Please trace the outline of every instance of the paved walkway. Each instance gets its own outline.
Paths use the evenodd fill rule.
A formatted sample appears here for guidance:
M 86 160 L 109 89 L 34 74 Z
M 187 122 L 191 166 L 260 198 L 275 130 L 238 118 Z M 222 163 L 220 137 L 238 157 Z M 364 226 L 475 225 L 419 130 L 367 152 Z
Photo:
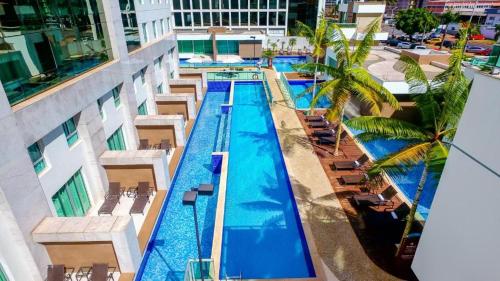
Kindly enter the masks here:
M 271 111 L 276 125 L 286 164 L 308 242 L 316 272 L 319 280 L 399 280 L 381 269 L 367 256 L 350 224 L 346 214 L 335 194 L 317 156 L 309 142 L 298 118 L 294 110 L 287 107 L 280 90 L 275 80 L 275 72 L 266 68 L 265 71 L 275 103 Z

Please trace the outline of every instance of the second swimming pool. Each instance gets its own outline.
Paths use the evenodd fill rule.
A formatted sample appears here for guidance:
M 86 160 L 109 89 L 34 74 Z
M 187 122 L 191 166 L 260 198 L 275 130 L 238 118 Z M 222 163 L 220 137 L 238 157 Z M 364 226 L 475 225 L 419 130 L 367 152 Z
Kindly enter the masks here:
M 220 277 L 233 276 L 241 276 L 245 279 L 278 278 L 301 278 L 314 276 L 314 271 L 284 162 L 262 82 L 236 82 L 234 92 L 234 103 L 232 111 L 231 136 L 229 148 L 229 165 L 223 234 L 223 241 L 220 272 Z
M 288 80 L 289 88 L 291 89 L 290 96 L 296 107 L 294 108 L 304 110 L 310 109 L 311 105 L 312 97 L 312 93 L 304 94 L 307 89 L 312 87 L 315 81 L 312 80 Z M 317 101 L 315 108 L 329 108 L 331 104 L 327 96 L 323 96 Z M 317 83 L 324 82 L 322 81 L 317 81 Z

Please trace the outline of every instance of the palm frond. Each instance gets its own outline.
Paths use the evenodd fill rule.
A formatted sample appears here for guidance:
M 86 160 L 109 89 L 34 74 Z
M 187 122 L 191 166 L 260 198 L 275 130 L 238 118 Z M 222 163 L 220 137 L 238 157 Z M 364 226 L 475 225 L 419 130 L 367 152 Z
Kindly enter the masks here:
M 313 109 L 322 97 L 327 96 L 329 100 L 332 100 L 332 96 L 336 94 L 338 90 L 338 86 L 342 83 L 342 81 L 338 79 L 334 79 L 336 80 L 329 80 L 318 84 L 319 88 L 319 89 L 316 94 L 313 98 L 310 104 L 311 109 L 312 107 Z M 314 85 L 309 88 L 309 89 L 313 90 Z
M 422 129 L 415 125 L 405 121 L 391 118 L 370 116 L 361 116 L 349 120 L 345 122 L 347 126 L 381 137 L 392 136 L 391 139 L 416 140 L 424 141 L 429 139 L 429 136 Z
M 380 97 L 380 99 L 386 102 L 393 108 L 397 110 L 401 109 L 399 103 L 392 93 L 389 91 L 382 85 L 377 82 L 373 78 L 366 69 L 362 68 L 356 68 L 352 70 L 352 76 L 353 80 L 367 88 L 369 88 Z
M 428 167 L 429 170 L 438 176 L 440 176 L 444 168 L 445 163 L 448 156 L 449 149 L 440 141 L 438 140 L 434 141 L 432 146 L 429 150 L 427 154 L 427 159 L 426 163 Z
M 331 106 L 328 110 L 327 115 L 328 120 L 335 121 L 341 120 L 345 106 L 350 100 L 351 94 L 347 87 L 343 85 L 345 83 L 339 83 L 334 93 L 330 97 Z
M 334 34 L 332 42 L 332 46 L 337 57 L 337 60 L 346 63 L 352 64 L 350 49 L 349 42 L 346 37 L 341 28 L 336 24 L 332 24 L 333 34 Z M 350 68 L 353 65 L 349 65 Z
M 372 115 L 379 116 L 381 113 L 382 107 L 383 105 L 382 100 L 372 89 L 368 87 L 364 87 L 363 85 L 353 81 L 350 86 L 351 86 L 352 91 L 356 93 L 357 98 L 362 102 L 368 105 L 370 112 Z
M 375 33 L 379 31 L 379 27 L 381 18 L 377 17 L 369 24 L 365 31 L 365 35 L 361 42 L 357 45 L 356 49 L 353 54 L 353 60 L 357 65 L 362 66 L 368 56 L 372 46 L 374 45 L 374 41 Z
M 429 91 L 430 87 L 428 80 L 424 72 L 418 63 L 412 58 L 406 55 L 402 55 L 399 60 L 399 64 L 402 68 L 402 70 L 405 74 L 405 81 L 409 84 L 411 93 L 424 93 Z
M 305 24 L 300 21 L 296 21 L 296 27 L 298 31 L 298 35 L 301 36 L 305 37 L 308 42 L 310 45 L 314 45 L 314 40 L 315 32 L 309 26 Z
M 432 91 L 424 94 L 417 94 L 412 97 L 416 104 L 417 109 L 419 110 L 420 116 L 420 122 L 422 127 L 428 130 L 433 131 L 437 131 L 437 126 L 438 120 L 441 115 L 441 110 L 440 103 L 437 99 L 436 94 Z
M 295 64 L 291 67 L 298 71 L 303 71 L 311 73 L 313 73 L 316 71 L 324 73 L 330 76 L 335 78 L 339 77 L 341 73 L 340 72 L 337 68 L 323 64 L 319 63 L 318 64 L 314 63 L 308 63 L 304 64 Z
M 422 162 L 426 160 L 427 153 L 432 147 L 432 142 L 420 142 L 422 143 L 411 144 L 394 153 L 390 154 L 385 157 L 375 161 L 372 167 L 369 171 L 369 174 L 380 174 L 382 171 L 391 174 L 395 175 L 400 174 L 406 175 L 410 169 Z

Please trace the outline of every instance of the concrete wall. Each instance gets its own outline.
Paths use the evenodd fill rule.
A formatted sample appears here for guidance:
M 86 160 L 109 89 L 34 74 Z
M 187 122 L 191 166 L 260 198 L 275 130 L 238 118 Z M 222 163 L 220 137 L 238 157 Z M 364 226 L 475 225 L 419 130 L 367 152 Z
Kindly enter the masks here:
M 433 281 L 444 280 L 499 280 L 498 261 L 500 222 L 497 208 L 500 197 L 500 163 L 498 159 L 500 150 L 497 141 L 500 137 L 500 112 L 498 108 L 500 101 L 498 90 L 500 86 L 500 80 L 476 73 L 470 96 L 465 109 L 434 199 L 412 267 L 419 280 Z

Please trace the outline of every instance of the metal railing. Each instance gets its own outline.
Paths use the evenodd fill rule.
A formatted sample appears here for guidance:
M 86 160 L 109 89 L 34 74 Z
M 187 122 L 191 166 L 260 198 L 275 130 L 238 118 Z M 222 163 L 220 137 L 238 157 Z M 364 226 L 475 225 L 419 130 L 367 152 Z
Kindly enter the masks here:
M 278 85 L 279 86 L 286 101 L 289 107 L 294 108 L 295 108 L 295 101 L 292 97 L 293 92 L 292 91 L 292 90 L 283 72 L 282 74 L 281 72 L 279 81 L 277 81 Z
M 269 104 L 271 104 L 273 103 L 273 99 L 272 92 L 269 85 L 266 75 L 263 72 L 263 78 L 262 80 L 266 96 L 267 99 Z
M 223 71 L 221 72 L 208 72 L 207 75 L 207 80 L 216 81 L 221 81 L 242 80 L 263 80 L 265 75 L 261 72 L 253 71 Z
M 189 259 L 187 263 L 187 265 L 184 277 L 184 281 L 194 281 L 201 280 L 201 274 L 199 260 L 197 259 Z M 203 273 L 203 279 L 208 281 L 213 280 L 215 279 L 214 262 L 212 259 L 202 259 L 204 275 Z

